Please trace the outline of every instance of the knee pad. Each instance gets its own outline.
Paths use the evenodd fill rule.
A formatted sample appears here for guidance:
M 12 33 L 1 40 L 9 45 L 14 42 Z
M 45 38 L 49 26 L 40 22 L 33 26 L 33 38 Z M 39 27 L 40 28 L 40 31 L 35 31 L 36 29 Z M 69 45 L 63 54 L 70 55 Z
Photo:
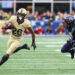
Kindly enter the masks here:
M 62 48 L 61 51 L 63 53 L 65 53 L 65 49 Z

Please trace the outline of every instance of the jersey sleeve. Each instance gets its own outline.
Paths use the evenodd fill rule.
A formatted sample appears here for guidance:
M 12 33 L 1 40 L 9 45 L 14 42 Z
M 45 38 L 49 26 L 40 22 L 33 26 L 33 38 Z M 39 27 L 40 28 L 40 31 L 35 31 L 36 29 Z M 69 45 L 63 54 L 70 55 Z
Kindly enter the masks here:
M 14 23 L 13 22 L 14 20 L 14 16 L 11 16 L 11 17 L 8 22 Z
M 33 27 L 31 25 L 31 22 L 28 20 L 26 20 L 25 28 Z

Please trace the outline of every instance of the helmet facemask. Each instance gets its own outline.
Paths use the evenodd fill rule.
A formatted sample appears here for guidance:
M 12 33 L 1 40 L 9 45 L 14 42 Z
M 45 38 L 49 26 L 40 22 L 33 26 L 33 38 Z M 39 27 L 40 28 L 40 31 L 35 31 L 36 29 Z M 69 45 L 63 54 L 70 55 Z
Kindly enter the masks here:
M 17 21 L 19 24 L 23 23 L 26 16 L 26 10 L 22 8 L 18 10 L 17 15 Z

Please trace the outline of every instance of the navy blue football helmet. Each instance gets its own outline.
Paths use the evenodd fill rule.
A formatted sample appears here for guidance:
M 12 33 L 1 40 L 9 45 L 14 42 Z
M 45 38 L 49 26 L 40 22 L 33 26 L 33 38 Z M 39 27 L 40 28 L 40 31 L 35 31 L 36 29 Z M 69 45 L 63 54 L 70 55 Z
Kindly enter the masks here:
M 65 20 L 66 23 L 69 24 L 73 23 L 74 21 L 74 17 L 72 16 L 67 16 Z

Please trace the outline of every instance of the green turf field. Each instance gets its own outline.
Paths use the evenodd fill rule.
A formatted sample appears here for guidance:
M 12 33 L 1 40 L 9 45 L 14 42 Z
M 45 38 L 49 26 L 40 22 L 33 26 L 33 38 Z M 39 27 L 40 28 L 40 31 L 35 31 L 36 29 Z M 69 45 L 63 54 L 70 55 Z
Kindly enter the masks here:
M 69 38 L 61 37 L 46 37 L 42 38 L 36 38 L 37 49 L 34 51 L 32 47 L 30 51 L 22 50 L 17 53 L 12 55 L 8 61 L 0 67 L 0 75 L 75 75 L 75 58 L 74 60 L 70 59 L 70 57 L 68 53 L 66 54 L 62 54 L 60 51 L 60 50 L 62 46 L 66 41 Z M 0 36 L 0 60 L 1 58 L 5 53 L 7 49 L 6 45 L 7 45 L 8 38 L 1 38 Z M 21 44 L 21 45 L 25 43 L 23 42 L 29 43 L 27 44 L 31 45 L 31 38 L 25 38 Z

